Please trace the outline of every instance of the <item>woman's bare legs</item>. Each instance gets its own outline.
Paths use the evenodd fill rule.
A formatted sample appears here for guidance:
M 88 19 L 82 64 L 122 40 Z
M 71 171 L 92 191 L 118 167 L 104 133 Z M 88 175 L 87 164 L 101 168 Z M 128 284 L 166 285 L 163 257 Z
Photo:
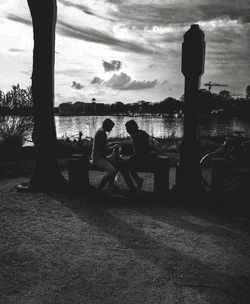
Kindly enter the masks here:
M 95 165 L 99 167 L 102 170 L 106 172 L 101 181 L 98 187 L 99 190 L 102 190 L 109 181 L 111 186 L 114 185 L 114 179 L 117 172 L 117 170 L 112 166 L 110 162 L 104 159 L 99 159 L 99 160 L 95 162 Z

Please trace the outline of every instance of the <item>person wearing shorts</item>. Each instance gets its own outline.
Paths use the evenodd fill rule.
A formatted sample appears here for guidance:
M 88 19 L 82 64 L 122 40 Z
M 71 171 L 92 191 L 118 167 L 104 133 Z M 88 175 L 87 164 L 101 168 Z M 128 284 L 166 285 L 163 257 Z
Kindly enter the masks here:
M 93 164 L 102 170 L 106 172 L 102 179 L 98 187 L 99 190 L 102 190 L 108 182 L 110 188 L 113 189 L 117 187 L 114 183 L 115 175 L 116 177 L 117 172 L 116 168 L 113 166 L 109 160 L 109 156 L 113 149 L 117 147 L 117 144 L 116 144 L 112 146 L 108 147 L 107 142 L 107 136 L 106 132 L 110 132 L 113 128 L 115 124 L 112 120 L 107 118 L 103 121 L 102 126 L 102 127 L 98 129 L 94 137 L 93 145 L 92 149 L 91 160 Z

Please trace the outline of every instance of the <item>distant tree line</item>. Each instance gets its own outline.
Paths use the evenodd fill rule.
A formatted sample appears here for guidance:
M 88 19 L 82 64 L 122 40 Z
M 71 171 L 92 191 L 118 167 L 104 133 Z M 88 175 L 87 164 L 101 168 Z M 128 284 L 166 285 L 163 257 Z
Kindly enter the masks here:
M 223 90 L 218 93 L 213 93 L 207 90 L 203 89 L 199 89 L 199 95 L 197 104 L 198 108 L 198 112 L 203 115 L 220 113 L 220 115 L 230 116 L 232 115 L 241 116 L 245 116 L 250 117 L 250 86 L 247 86 L 246 91 L 245 97 L 234 97 L 230 91 Z M 115 103 L 106 105 L 106 112 L 110 114 L 148 113 L 151 114 L 165 114 L 174 115 L 172 114 L 183 112 L 184 108 L 184 100 L 185 98 L 184 95 L 179 100 L 169 97 L 159 102 L 149 102 L 141 100 L 136 103 L 129 103 L 125 104 L 119 101 Z
M 227 90 L 223 90 L 218 93 L 213 93 L 205 89 L 199 89 L 198 112 L 204 115 L 216 113 L 223 115 L 229 116 L 233 115 L 250 117 L 250 85 L 246 87 L 245 97 L 237 97 L 235 98 L 231 92 Z M 101 115 L 127 115 L 137 113 L 139 114 L 170 115 L 183 112 L 184 104 L 184 95 L 178 100 L 172 97 L 168 97 L 162 101 L 158 102 L 151 102 L 142 100 L 132 103 L 124 103 L 120 101 L 110 104 L 105 104 L 91 103 L 93 104 L 100 105 L 100 109 L 95 113 Z M 4 94 L 0 89 L 0 112 L 2 116 L 9 115 L 33 115 L 33 107 L 31 88 L 23 89 L 22 90 L 18 84 L 12 86 L 11 90 Z M 76 115 L 74 110 L 71 115 Z M 78 102 L 76 103 L 80 105 L 84 103 Z
M 237 97 L 235 98 L 231 92 L 227 90 L 223 90 L 216 94 L 203 89 L 199 90 L 199 100 L 198 104 L 199 108 L 199 114 L 217 113 L 219 112 L 226 116 L 236 115 L 234 116 L 245 116 L 250 117 L 250 86 L 246 86 L 246 92 L 245 97 Z
M 183 101 L 181 101 L 171 97 L 169 97 L 160 102 L 150 102 L 142 100 L 134 103 L 127 103 L 125 104 L 119 101 L 115 103 L 106 105 L 106 112 L 110 114 L 110 113 L 115 114 L 131 114 L 135 113 L 142 114 L 167 114 L 172 115 L 176 113 L 179 113 L 183 108 Z

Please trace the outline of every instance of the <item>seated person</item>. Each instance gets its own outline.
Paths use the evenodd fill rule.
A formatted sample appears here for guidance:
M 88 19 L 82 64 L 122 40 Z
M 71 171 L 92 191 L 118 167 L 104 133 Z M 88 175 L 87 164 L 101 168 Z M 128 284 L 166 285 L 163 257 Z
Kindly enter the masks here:
M 109 155 L 112 151 L 112 149 L 116 148 L 118 144 L 108 147 L 107 142 L 107 136 L 106 132 L 110 132 L 113 128 L 115 124 L 111 119 L 105 119 L 102 124 L 102 127 L 98 129 L 94 137 L 94 138 L 91 157 L 91 162 L 102 170 L 106 172 L 101 181 L 98 187 L 99 191 L 100 189 L 101 191 L 108 182 L 111 189 L 116 189 L 116 185 L 114 184 L 114 180 L 117 173 L 117 169 L 113 166 L 109 160 Z
M 142 166 L 144 167 L 150 165 L 155 157 L 155 153 L 152 153 L 149 141 L 149 135 L 144 131 L 139 129 L 138 125 L 137 124 L 134 120 L 130 120 L 125 124 L 127 132 L 130 134 L 132 141 L 133 145 L 134 153 L 130 158 L 124 161 L 124 165 L 127 169 L 137 185 L 137 189 L 141 188 L 143 183 L 143 179 L 139 177 L 138 172 L 137 174 L 136 168 Z

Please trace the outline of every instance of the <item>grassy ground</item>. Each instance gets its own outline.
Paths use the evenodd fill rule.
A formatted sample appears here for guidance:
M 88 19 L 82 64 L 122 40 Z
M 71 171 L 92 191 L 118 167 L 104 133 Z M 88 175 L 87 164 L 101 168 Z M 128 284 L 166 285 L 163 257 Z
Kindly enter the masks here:
M 221 210 L 208 208 L 202 200 L 194 208 L 188 208 L 173 201 L 169 198 L 160 203 L 151 195 L 152 180 L 150 176 L 144 175 L 145 181 L 143 191 L 135 198 L 108 196 L 89 198 L 78 195 L 31 193 L 17 193 L 14 185 L 27 181 L 27 177 L 0 180 L 0 251 L 0 304 L 53 303 L 94 303 L 168 303 L 220 303 L 250 303 L 250 260 L 249 217 L 245 212 L 240 214 L 225 212 Z M 94 185 L 101 177 L 100 173 L 92 173 L 91 181 Z M 120 177 L 118 181 L 123 188 Z

